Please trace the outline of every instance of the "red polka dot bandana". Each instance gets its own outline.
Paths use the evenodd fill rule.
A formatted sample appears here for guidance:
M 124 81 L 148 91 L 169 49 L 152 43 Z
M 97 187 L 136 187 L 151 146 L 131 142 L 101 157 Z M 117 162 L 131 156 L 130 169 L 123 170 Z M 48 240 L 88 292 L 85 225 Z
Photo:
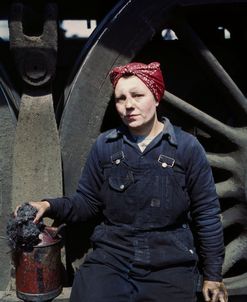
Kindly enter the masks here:
M 110 74 L 110 79 L 114 89 L 118 81 L 122 76 L 129 75 L 134 75 L 136 76 L 145 83 L 145 84 L 150 90 L 154 95 L 158 102 L 160 101 L 164 94 L 165 88 L 165 86 L 162 74 L 160 67 L 160 63 L 156 62 L 153 62 L 147 65 L 147 64 L 137 62 L 133 62 L 126 65 L 116 67 L 111 70 L 109 76 Z

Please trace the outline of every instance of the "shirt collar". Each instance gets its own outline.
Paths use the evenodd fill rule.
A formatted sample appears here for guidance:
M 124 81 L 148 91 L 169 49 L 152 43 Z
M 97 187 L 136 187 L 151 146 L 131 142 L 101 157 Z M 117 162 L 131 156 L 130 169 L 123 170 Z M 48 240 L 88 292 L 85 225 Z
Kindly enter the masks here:
M 163 137 L 165 137 L 166 136 L 170 143 L 176 146 L 177 146 L 177 140 L 175 132 L 174 127 L 171 123 L 169 119 L 165 117 L 164 118 L 163 116 L 162 121 L 164 124 L 165 125 L 163 131 Z
M 124 126 L 120 126 L 120 127 L 114 129 L 109 132 L 106 136 L 106 140 L 113 140 L 117 139 L 122 136 L 126 133 L 126 129 L 123 128 L 125 128 Z
M 162 121 L 164 123 L 165 127 L 164 127 L 162 136 L 167 138 L 171 144 L 177 146 L 177 141 L 175 133 L 174 128 L 169 119 L 163 116 Z M 127 127 L 123 125 L 110 131 L 106 136 L 106 140 L 114 140 L 119 138 L 123 136 L 123 135 L 127 135 L 128 131 Z

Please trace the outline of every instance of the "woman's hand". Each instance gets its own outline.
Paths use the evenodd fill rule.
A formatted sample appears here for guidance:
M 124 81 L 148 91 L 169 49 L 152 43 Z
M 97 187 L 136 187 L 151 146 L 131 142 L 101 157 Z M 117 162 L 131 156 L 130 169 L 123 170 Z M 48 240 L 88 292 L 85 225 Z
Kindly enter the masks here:
M 44 215 L 50 208 L 50 203 L 47 201 L 36 201 L 34 202 L 29 202 L 30 205 L 37 209 L 36 217 L 35 218 L 33 222 L 37 224 Z M 14 213 L 15 217 L 17 216 L 17 212 L 20 206 L 21 205 L 17 206 Z
M 227 302 L 228 300 L 228 296 L 226 288 L 223 282 L 211 281 L 206 280 L 203 282 L 203 286 L 202 293 L 203 291 L 204 300 L 207 302 Z

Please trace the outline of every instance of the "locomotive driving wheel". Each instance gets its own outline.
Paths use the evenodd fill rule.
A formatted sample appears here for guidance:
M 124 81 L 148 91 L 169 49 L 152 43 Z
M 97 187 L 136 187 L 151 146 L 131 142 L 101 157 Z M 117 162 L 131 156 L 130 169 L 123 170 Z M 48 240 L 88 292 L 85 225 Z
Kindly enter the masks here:
M 97 27 L 83 49 L 65 92 L 60 128 L 64 175 L 65 193 L 70 194 L 75 190 L 81 167 L 84 163 L 90 147 L 100 131 L 115 126 L 116 121 L 113 117 L 111 86 L 107 75 L 113 66 L 139 60 L 149 63 L 151 61 L 160 61 L 164 73 L 167 90 L 159 107 L 159 114 L 168 116 L 172 121 L 197 136 L 205 148 L 213 171 L 222 209 L 222 217 L 225 234 L 226 255 L 223 272 L 230 295 L 247 294 L 246 262 L 247 248 L 247 208 L 246 204 L 247 156 L 247 108 L 245 75 L 246 65 L 246 31 L 245 20 L 247 12 L 247 1 L 202 1 L 136 0 L 134 1 L 120 1 Z

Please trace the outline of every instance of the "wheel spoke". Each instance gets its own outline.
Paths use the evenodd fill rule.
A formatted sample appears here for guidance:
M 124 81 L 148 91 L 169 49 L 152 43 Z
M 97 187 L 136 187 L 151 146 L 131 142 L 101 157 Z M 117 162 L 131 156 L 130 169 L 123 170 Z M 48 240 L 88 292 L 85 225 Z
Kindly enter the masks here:
M 233 153 L 223 154 L 221 154 L 207 153 L 207 157 L 209 162 L 212 167 L 218 168 L 230 171 L 233 173 L 237 164 L 237 163 L 234 157 L 236 157 L 233 155 L 237 154 L 234 152 Z
M 239 204 L 235 206 L 228 209 L 222 213 L 223 220 L 222 218 L 223 227 L 226 228 L 232 225 L 237 223 L 242 225 L 245 226 L 247 225 L 247 221 L 246 219 L 247 215 L 247 211 L 246 207 L 242 204 Z
M 217 133 L 222 135 L 223 137 L 228 139 L 231 141 L 235 140 L 235 135 L 234 128 L 228 126 L 207 114 L 196 108 L 178 97 L 166 91 L 164 97 L 165 101 L 175 107 L 201 124 L 213 133 Z
M 221 198 L 238 198 L 243 199 L 244 197 L 244 193 L 242 189 L 241 189 L 239 185 L 233 178 L 229 178 L 228 180 L 221 182 L 217 183 L 216 186 L 217 193 L 220 199 Z
M 243 232 L 240 236 L 229 243 L 226 247 L 226 254 L 225 261 L 223 267 L 223 274 L 225 274 L 233 265 L 237 263 L 238 260 L 246 258 L 247 253 L 247 236 L 246 232 Z
M 211 52 L 199 37 L 196 33 L 186 21 L 182 22 L 178 22 L 175 26 L 175 31 L 179 38 L 186 42 L 185 45 L 195 56 L 203 65 L 203 66 L 210 74 L 210 78 L 215 80 L 215 83 L 218 89 L 220 87 L 224 94 L 226 91 L 237 104 L 243 109 L 246 114 L 247 112 L 247 101 L 244 95 L 229 75 L 218 61 L 217 59 Z

